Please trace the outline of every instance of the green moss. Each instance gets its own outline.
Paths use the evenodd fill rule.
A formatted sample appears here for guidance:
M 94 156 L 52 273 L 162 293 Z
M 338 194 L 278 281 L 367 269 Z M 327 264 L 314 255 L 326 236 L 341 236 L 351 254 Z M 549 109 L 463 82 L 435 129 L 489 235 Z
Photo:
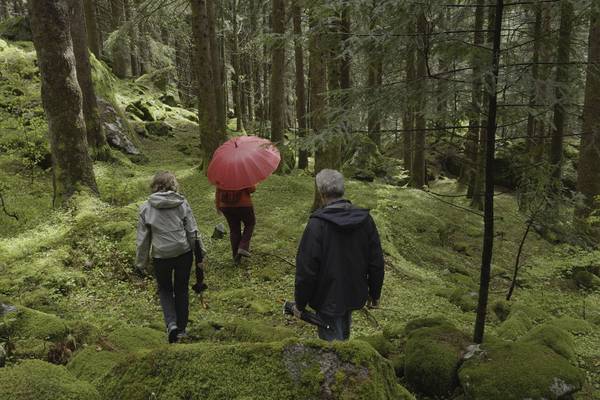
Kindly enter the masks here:
M 259 397 L 263 399 L 307 399 L 325 396 L 329 398 L 370 400 L 381 399 L 412 399 L 410 395 L 395 383 L 393 371 L 387 362 L 371 349 L 361 347 L 354 343 L 332 345 L 316 342 L 306 343 L 288 342 L 284 343 L 232 345 L 203 344 L 167 346 L 148 354 L 135 356 L 118 365 L 102 382 L 101 389 L 106 398 L 147 399 L 152 392 L 157 398 L 168 399 L 182 398 L 205 399 L 247 399 Z M 353 353 L 355 362 L 346 362 L 339 353 Z
M 67 323 L 63 320 L 53 315 L 44 313 L 31 309 L 23 307 L 19 307 L 17 313 L 9 313 L 3 317 L 3 324 L 0 324 L 0 336 L 23 339 L 38 339 L 48 341 L 58 341 L 66 338 L 69 333 L 69 329 Z
M 25 339 L 18 339 L 13 341 L 14 349 L 11 353 L 17 359 L 28 359 L 32 358 L 45 360 L 53 343 L 42 339 L 32 338 L 27 338 Z
M 117 350 L 129 352 L 145 349 L 151 349 L 167 343 L 166 338 L 166 334 L 160 331 L 154 329 L 142 327 L 122 327 L 116 329 L 106 337 L 106 342 L 108 343 Z
M 14 367 L 0 369 L 0 386 L 3 400 L 93 400 L 100 399 L 97 390 L 89 384 L 76 379 L 63 367 L 36 360 L 25 361 Z
M 505 321 L 508 317 L 510 313 L 510 309 L 511 305 L 508 301 L 501 300 L 493 303 L 491 308 L 494 313 L 499 320 L 501 321 Z
M 600 278 L 592 273 L 587 271 L 580 270 L 573 273 L 573 278 L 575 282 L 580 288 L 585 289 L 593 290 L 600 289 Z
M 405 325 L 401 323 L 392 323 L 383 327 L 383 334 L 385 338 L 389 340 L 393 340 L 401 338 L 405 333 Z
M 97 59 L 94 55 L 90 53 L 90 60 L 92 72 L 92 78 L 97 96 L 101 97 L 114 104 L 116 101 L 115 97 L 116 91 L 116 85 L 117 79 L 112 73 L 110 69 L 104 62 Z
M 570 333 L 549 323 L 546 323 L 536 327 L 519 340 L 525 343 L 532 343 L 546 346 L 550 348 L 560 355 L 571 361 L 575 361 L 575 345 L 573 337 Z
M 127 358 L 128 353 L 124 352 L 105 350 L 98 346 L 90 346 L 76 353 L 67 365 L 67 369 L 77 378 L 92 383 L 97 384 L 110 372 L 113 367 Z
M 548 323 L 554 326 L 569 332 L 574 335 L 584 335 L 589 334 L 593 332 L 595 328 L 588 321 L 576 318 L 566 316 L 550 320 Z
M 471 312 L 476 310 L 477 306 L 477 292 L 471 291 L 466 291 L 460 288 L 456 288 L 452 293 L 449 298 L 450 302 L 460 308 L 464 312 Z
M 454 327 L 448 320 L 443 317 L 439 316 L 435 316 L 428 318 L 424 318 L 413 320 L 407 323 L 404 329 L 405 334 L 409 334 L 414 331 L 421 328 L 430 327 L 442 326 L 449 327 Z
M 536 308 L 516 304 L 512 306 L 511 311 L 507 319 L 499 327 L 496 332 L 500 338 L 508 340 L 516 340 L 527 333 L 533 326 L 548 319 L 549 315 L 543 311 Z
M 408 383 L 418 391 L 431 396 L 444 396 L 450 394 L 458 385 L 457 371 L 464 351 L 469 343 L 468 337 L 462 332 L 448 325 L 444 324 L 415 330 L 410 334 L 405 347 L 405 366 L 404 375 Z
M 207 340 L 223 342 L 251 342 L 255 343 L 280 341 L 295 336 L 295 332 L 289 329 L 277 326 L 272 326 L 261 322 L 245 320 L 239 320 L 232 322 L 221 323 L 213 322 L 202 322 L 189 328 L 190 335 L 201 340 Z
M 375 334 L 375 335 L 359 337 L 355 340 L 360 340 L 365 342 L 372 346 L 376 351 L 384 357 L 388 357 L 394 350 L 394 345 L 382 334 Z
M 539 400 L 565 398 L 569 394 L 582 388 L 585 378 L 581 371 L 573 366 L 564 358 L 545 346 L 531 343 L 518 342 L 484 346 L 485 351 L 482 355 L 474 357 L 465 362 L 459 372 L 460 382 L 469 400 L 493 400 L 522 399 L 526 398 Z

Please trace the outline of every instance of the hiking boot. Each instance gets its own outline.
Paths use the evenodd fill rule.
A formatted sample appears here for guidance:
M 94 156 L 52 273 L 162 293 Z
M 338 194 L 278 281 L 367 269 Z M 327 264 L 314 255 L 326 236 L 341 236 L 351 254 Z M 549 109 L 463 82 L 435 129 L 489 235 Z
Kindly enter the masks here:
M 251 257 L 251 253 L 247 250 L 240 248 L 238 250 L 238 255 L 245 257 Z
M 240 264 L 242 259 L 242 255 L 240 254 L 236 254 L 233 258 L 234 265 L 236 265 L 236 266 Z
M 170 344 L 175 343 L 176 343 L 178 339 L 178 335 L 179 331 L 177 325 L 173 324 L 169 326 L 167 330 L 168 337 L 168 341 Z

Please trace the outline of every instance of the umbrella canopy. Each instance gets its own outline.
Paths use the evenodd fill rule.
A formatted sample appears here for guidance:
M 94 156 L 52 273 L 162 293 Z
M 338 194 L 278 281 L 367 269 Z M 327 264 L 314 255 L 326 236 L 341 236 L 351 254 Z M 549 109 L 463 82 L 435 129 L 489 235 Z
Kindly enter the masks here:
M 219 147 L 215 152 L 208 168 L 207 175 L 210 182 L 219 188 L 225 190 L 239 190 L 253 186 L 270 176 L 277 168 L 281 159 L 279 152 L 275 146 L 268 140 L 253 136 L 239 136 L 231 139 Z

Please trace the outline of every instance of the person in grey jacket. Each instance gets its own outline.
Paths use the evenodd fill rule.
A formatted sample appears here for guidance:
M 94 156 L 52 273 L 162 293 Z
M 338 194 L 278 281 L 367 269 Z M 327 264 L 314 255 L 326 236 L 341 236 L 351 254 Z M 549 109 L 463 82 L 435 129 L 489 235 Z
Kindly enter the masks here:
M 189 312 L 189 282 L 194 253 L 196 258 L 196 268 L 203 270 L 204 249 L 198 231 L 198 227 L 191 208 L 185 197 L 178 193 L 178 184 L 174 175 L 168 172 L 160 172 L 155 175 L 151 187 L 152 195 L 140 206 L 137 233 L 137 269 L 147 270 L 152 258 L 154 272 L 158 285 L 159 295 L 166 325 L 169 343 L 173 343 L 185 336 Z

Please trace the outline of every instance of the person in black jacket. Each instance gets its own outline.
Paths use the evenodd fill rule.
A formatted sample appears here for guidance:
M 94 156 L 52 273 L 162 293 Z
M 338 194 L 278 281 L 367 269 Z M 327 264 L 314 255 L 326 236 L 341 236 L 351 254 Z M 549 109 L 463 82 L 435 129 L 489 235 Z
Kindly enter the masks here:
M 350 201 L 344 199 L 344 179 L 339 171 L 324 169 L 316 175 L 316 184 L 321 197 L 323 207 L 312 213 L 300 243 L 296 259 L 295 296 L 296 305 L 294 311 L 297 316 L 309 305 L 325 323 L 329 325 L 330 329 L 319 328 L 319 338 L 326 340 L 346 340 L 350 337 L 351 315 L 352 311 L 362 309 L 368 301 L 370 307 L 378 307 L 384 278 L 384 266 L 383 253 L 377 228 L 368 210 L 354 207 Z

